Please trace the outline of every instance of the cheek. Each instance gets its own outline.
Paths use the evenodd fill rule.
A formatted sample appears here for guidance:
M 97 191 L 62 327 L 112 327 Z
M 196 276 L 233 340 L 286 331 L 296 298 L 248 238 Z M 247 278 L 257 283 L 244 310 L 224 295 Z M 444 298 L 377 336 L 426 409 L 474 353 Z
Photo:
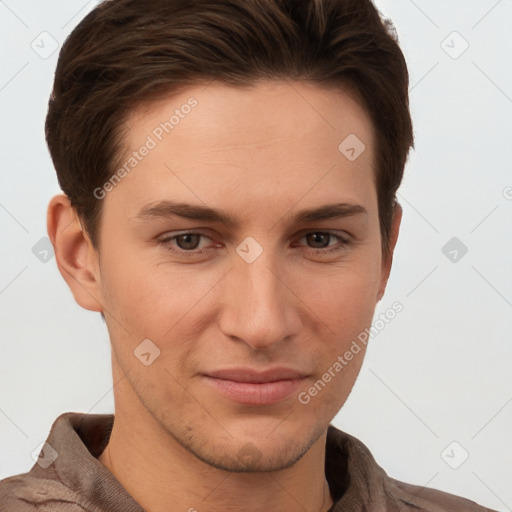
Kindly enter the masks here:
M 206 301 L 209 295 L 223 275 L 222 268 L 200 270 L 192 264 L 177 268 L 164 261 L 146 260 L 142 255 L 137 258 L 123 258 L 120 265 L 113 260 L 105 263 L 105 268 L 102 273 L 104 302 L 105 307 L 135 340 L 147 338 L 162 341 L 181 329 L 187 324 L 189 316 Z M 121 332 L 121 336 L 126 337 L 126 332 Z
M 375 297 L 377 282 L 376 275 L 367 266 L 364 272 L 346 272 L 331 276 L 322 292 L 310 293 L 307 305 L 318 317 L 319 329 L 315 340 L 308 340 L 308 346 L 303 349 L 315 363 L 315 374 L 299 395 L 299 402 L 307 407 L 314 407 L 318 417 L 332 418 L 339 410 L 345 402 L 350 393 L 360 371 L 366 351 L 366 344 L 361 336 L 371 324 L 375 306 Z
M 358 264 L 345 267 L 335 268 L 329 273 L 318 279 L 301 278 L 304 302 L 338 335 L 353 334 L 354 329 L 360 329 L 366 327 L 366 323 L 370 322 L 375 308 L 380 275 L 379 261 L 365 262 L 361 260 Z
M 360 340 L 365 338 L 365 331 L 370 327 L 374 313 L 379 279 L 379 258 L 375 258 L 373 263 L 369 261 L 361 261 L 361 264 L 333 271 L 331 275 L 322 279 L 323 286 L 312 283 L 305 287 L 309 292 L 305 301 L 307 305 L 318 317 L 320 331 L 317 334 L 316 344 L 307 348 L 316 362 L 317 378 L 325 381 L 329 380 L 329 390 L 318 402 L 319 406 L 324 401 L 327 408 L 334 402 L 339 405 L 345 400 L 356 379 L 363 361 L 367 345 Z M 330 371 L 323 380 L 321 376 Z M 333 396 L 337 397 L 334 401 Z

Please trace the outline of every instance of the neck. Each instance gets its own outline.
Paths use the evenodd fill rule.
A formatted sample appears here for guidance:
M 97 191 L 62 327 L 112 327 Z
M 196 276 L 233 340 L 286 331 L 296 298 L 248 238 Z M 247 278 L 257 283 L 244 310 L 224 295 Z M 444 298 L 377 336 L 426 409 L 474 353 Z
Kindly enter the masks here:
M 235 473 L 216 468 L 202 461 L 176 441 L 136 398 L 126 379 L 117 385 L 118 396 L 124 397 L 124 401 L 116 401 L 116 415 L 108 446 L 98 458 L 109 470 L 143 509 L 152 512 L 167 512 L 171 503 L 173 510 L 187 512 L 200 512 L 221 510 L 225 512 L 297 512 L 327 512 L 333 504 L 325 474 L 325 452 L 326 432 L 319 438 L 303 457 L 292 466 L 278 471 Z

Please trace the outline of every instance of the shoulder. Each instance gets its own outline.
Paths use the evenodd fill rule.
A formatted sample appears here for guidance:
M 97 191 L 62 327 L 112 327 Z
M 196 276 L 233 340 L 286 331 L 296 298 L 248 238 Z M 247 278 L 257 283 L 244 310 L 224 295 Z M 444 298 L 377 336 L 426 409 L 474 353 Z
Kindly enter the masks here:
M 332 510 L 356 510 L 354 503 L 358 506 L 357 510 L 385 510 L 389 512 L 452 512 L 456 511 L 473 512 L 497 512 L 491 509 L 486 508 L 468 499 L 451 494 L 435 489 L 411 484 L 399 481 L 389 476 L 383 468 L 379 466 L 368 448 L 363 442 L 347 433 L 342 431 L 331 425 L 328 431 L 326 458 L 326 472 L 329 482 L 334 489 L 340 489 L 338 507 Z
M 80 505 L 80 497 L 78 496 L 61 482 L 59 480 L 40 478 L 29 473 L 26 473 L 9 477 L 0 481 L 0 512 L 83 512 L 87 509 Z
M 482 506 L 468 499 L 435 489 L 410 484 L 387 477 L 387 489 L 399 503 L 409 506 L 411 510 L 423 510 L 427 512 L 449 512 L 462 510 L 465 512 L 497 512 Z

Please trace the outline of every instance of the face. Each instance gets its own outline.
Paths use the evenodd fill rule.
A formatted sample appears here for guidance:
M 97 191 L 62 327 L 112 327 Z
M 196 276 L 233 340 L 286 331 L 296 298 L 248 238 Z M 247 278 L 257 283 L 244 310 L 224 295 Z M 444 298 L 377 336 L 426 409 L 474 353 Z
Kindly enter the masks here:
M 98 290 L 111 339 L 115 363 L 125 375 L 133 394 L 115 399 L 135 402 L 183 447 L 213 466 L 235 471 L 280 469 L 292 465 L 318 440 L 347 398 L 361 367 L 365 346 L 348 361 L 343 357 L 359 334 L 368 327 L 388 276 L 387 262 L 382 259 L 374 165 L 375 133 L 366 112 L 347 93 L 294 82 L 266 82 L 245 90 L 218 84 L 195 87 L 134 112 L 127 122 L 121 179 L 105 186 L 98 267 Z

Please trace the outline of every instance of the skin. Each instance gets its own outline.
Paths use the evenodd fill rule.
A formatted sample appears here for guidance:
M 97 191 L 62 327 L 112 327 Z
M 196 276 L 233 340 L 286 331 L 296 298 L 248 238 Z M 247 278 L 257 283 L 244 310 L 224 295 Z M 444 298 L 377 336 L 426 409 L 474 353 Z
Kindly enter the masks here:
M 358 375 L 364 356 L 364 349 L 306 405 L 299 402 L 297 393 L 308 390 L 346 351 L 360 332 L 371 325 L 374 309 L 385 290 L 401 218 L 401 209 L 396 207 L 388 256 L 382 255 L 374 164 L 375 132 L 369 116 L 348 93 L 297 82 L 263 82 L 248 89 L 235 89 L 219 83 L 194 87 L 134 111 L 126 122 L 125 157 L 141 146 L 156 127 L 193 95 L 199 103 L 103 200 L 100 251 L 94 249 L 64 194 L 52 198 L 48 210 L 48 231 L 56 252 L 57 263 L 77 302 L 86 309 L 104 313 L 111 341 L 115 407 L 115 421 L 109 445 L 99 458 L 144 509 L 156 512 L 172 510 L 225 511 L 327 511 L 333 503 L 324 474 L 326 432 L 329 424 L 345 402 Z M 274 404 L 242 405 L 222 395 L 207 383 L 201 373 L 238 366 L 262 369 L 279 366 L 297 369 L 307 375 L 294 394 Z M 135 216 L 145 205 L 165 199 L 218 209 L 235 217 L 237 225 L 176 217 L 139 219 Z M 297 212 L 333 203 L 360 205 L 367 212 L 338 218 L 296 223 L 292 218 Z M 367 148 L 355 161 L 349 161 L 337 148 L 349 134 L 356 134 Z M 147 367 L 133 353 L 143 339 L 151 339 L 161 354 Z M 246 237 L 253 237 L 264 252 L 250 264 L 235 251 Z M 163 237 L 195 229 L 206 236 L 162 242 Z M 317 232 L 343 236 L 347 243 L 343 245 L 333 236 L 314 236 Z M 179 256 L 178 250 L 196 251 L 196 257 Z M 335 246 L 341 250 L 326 255 Z

